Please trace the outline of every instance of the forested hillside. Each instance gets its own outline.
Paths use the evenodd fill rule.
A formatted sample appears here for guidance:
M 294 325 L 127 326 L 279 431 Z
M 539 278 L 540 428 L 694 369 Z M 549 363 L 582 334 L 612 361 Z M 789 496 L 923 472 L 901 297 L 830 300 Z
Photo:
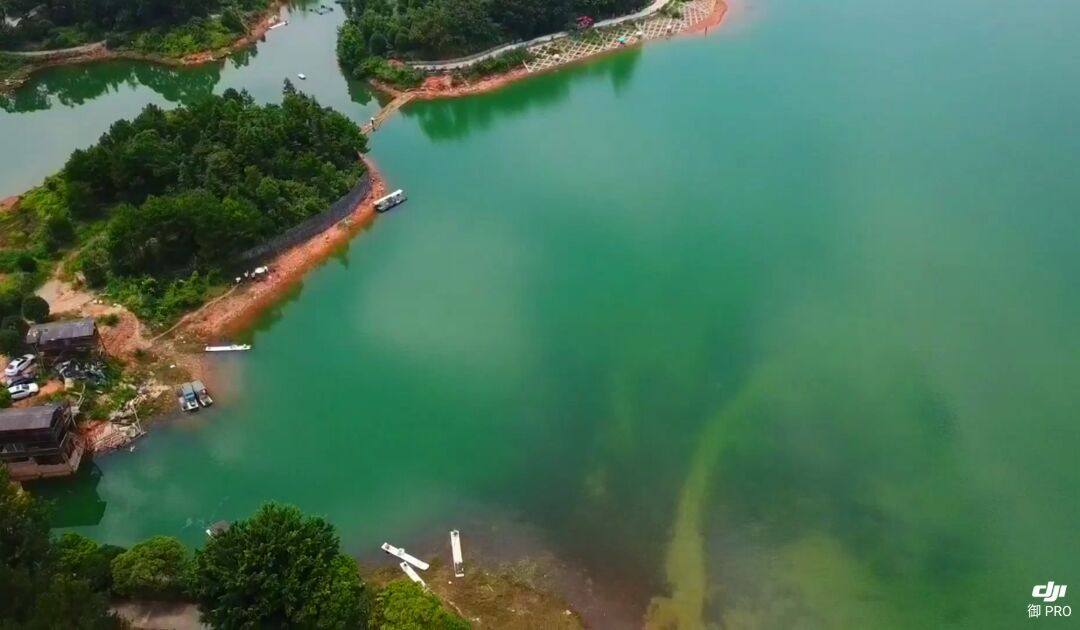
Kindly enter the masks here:
M 143 52 L 177 56 L 227 46 L 246 30 L 246 23 L 269 5 L 269 0 L 0 0 L 0 49 L 6 50 L 72 47 L 90 42 L 106 40 L 111 48 L 130 47 Z
M 384 59 L 390 57 L 406 59 L 437 59 L 454 57 L 480 51 L 500 43 L 526 39 L 571 27 L 578 16 L 587 16 L 598 19 L 630 13 L 646 5 L 646 0 L 345 0 L 343 5 L 350 19 L 339 30 L 338 55 L 343 66 L 357 77 L 378 75 L 387 71 Z
M 249 95 L 232 90 L 168 112 L 150 104 L 132 121 L 118 121 L 90 149 L 74 151 L 62 171 L 25 196 L 16 211 L 6 214 L 0 224 L 0 259 L 12 272 L 0 289 L 0 310 L 17 304 L 31 281 L 14 284 L 20 263 L 30 269 L 32 261 L 57 260 L 66 249 L 80 248 L 71 268 L 82 272 L 88 285 L 103 290 L 150 321 L 162 322 L 201 302 L 207 289 L 238 253 L 324 210 L 357 183 L 365 168 L 359 153 L 366 151 L 366 140 L 353 122 L 286 84 L 281 105 L 257 106 Z

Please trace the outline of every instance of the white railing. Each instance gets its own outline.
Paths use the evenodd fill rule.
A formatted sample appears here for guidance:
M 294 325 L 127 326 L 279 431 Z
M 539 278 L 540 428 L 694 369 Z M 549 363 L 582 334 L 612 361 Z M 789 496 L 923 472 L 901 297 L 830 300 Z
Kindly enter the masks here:
M 541 44 L 547 43 L 570 36 L 572 32 L 563 31 L 542 36 L 526 41 L 502 45 L 474 54 L 449 60 L 433 61 L 414 61 L 406 62 L 409 66 L 421 70 L 432 72 L 452 71 L 470 66 L 480 61 L 496 57 L 505 53 L 522 48 L 528 48 Z M 603 20 L 594 24 L 592 28 L 604 28 L 644 18 L 652 15 L 664 8 L 668 3 L 675 0 L 654 0 L 649 6 L 635 13 Z

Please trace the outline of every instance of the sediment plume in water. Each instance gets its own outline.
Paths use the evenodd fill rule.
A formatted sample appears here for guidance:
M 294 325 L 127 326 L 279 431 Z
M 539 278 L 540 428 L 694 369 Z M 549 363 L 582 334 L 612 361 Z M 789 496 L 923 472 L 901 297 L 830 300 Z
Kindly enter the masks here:
M 754 388 L 750 386 L 709 421 L 704 430 L 692 459 L 687 478 L 680 492 L 671 538 L 666 554 L 665 572 L 670 594 L 653 598 L 646 613 L 645 626 L 648 630 L 706 628 L 704 617 L 708 586 L 707 558 L 704 540 L 705 510 L 709 503 L 711 478 L 727 442 L 727 438 L 745 415 Z

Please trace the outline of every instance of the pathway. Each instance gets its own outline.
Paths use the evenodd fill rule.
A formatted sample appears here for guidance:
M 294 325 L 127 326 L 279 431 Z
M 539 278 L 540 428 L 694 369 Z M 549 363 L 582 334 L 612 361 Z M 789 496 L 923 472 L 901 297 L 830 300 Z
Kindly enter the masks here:
M 395 112 L 414 98 L 415 94 L 411 92 L 403 92 L 398 95 L 378 112 L 374 117 L 374 128 L 370 121 L 362 125 L 361 129 L 365 134 L 369 134 L 373 131 L 382 126 L 387 119 Z
M 641 41 L 663 39 L 686 30 L 702 21 L 710 15 L 717 0 L 691 0 L 678 5 L 679 14 L 676 18 L 661 14 L 654 15 L 643 21 L 621 23 L 614 27 L 594 29 L 579 37 L 569 37 L 528 48 L 533 55 L 534 59 L 526 63 L 528 72 L 538 72 Z

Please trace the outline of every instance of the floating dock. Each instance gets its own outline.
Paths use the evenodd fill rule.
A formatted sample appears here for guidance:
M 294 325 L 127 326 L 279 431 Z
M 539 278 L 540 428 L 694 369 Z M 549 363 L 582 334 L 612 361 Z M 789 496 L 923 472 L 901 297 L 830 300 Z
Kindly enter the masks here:
M 395 547 L 386 542 L 385 542 L 380 546 L 384 551 L 412 565 L 421 570 L 428 570 L 430 565 L 427 563 L 409 554 L 402 548 Z
M 455 577 L 464 577 L 463 559 L 460 538 L 460 532 L 457 530 L 451 530 L 450 535 L 452 554 L 453 568 Z

